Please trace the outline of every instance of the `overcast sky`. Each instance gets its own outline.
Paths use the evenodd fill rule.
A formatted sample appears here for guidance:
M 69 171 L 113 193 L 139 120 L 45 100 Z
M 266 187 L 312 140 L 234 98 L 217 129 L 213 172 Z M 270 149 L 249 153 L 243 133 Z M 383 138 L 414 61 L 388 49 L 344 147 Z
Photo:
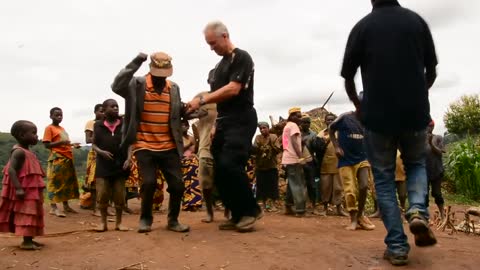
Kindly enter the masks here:
M 320 106 L 332 91 L 336 91 L 327 108 L 335 113 L 341 113 L 354 108 L 348 101 L 339 72 L 347 37 L 354 24 L 372 10 L 369 0 L 318 1 L 304 0 L 245 0 L 241 1 L 211 0 L 144 1 L 94 0 L 73 1 L 69 0 L 17 0 L 0 3 L 0 82 L 1 88 L 0 131 L 8 132 L 13 122 L 20 119 L 30 120 L 37 124 L 40 138 L 49 122 L 49 108 L 57 106 L 64 110 L 63 125 L 74 142 L 84 143 L 84 125 L 93 115 L 93 106 L 108 98 L 118 99 L 123 113 L 123 100 L 111 92 L 110 85 L 117 72 L 140 52 L 165 51 L 173 57 L 174 73 L 171 79 L 180 85 L 183 101 L 189 101 L 196 93 L 209 89 L 206 81 L 208 72 L 220 59 L 205 43 L 202 31 L 208 21 L 220 19 L 228 26 L 233 43 L 251 54 L 256 65 L 255 84 L 255 101 L 260 120 L 268 120 L 268 116 L 286 116 L 289 106 L 301 106 L 305 111 Z M 437 124 L 437 132 L 444 132 L 443 115 L 450 103 L 464 94 L 480 93 L 479 72 L 480 55 L 477 51 L 480 46 L 480 0 L 402 0 L 401 5 L 414 10 L 424 17 L 429 24 L 435 40 L 439 62 L 437 81 L 430 93 L 432 115 Z M 136 75 L 142 75 L 149 71 L 145 63 Z

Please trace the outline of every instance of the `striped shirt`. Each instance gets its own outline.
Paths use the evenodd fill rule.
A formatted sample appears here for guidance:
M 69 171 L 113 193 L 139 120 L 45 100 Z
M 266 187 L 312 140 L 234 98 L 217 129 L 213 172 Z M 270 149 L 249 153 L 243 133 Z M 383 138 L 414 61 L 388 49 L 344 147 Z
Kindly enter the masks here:
M 165 151 L 177 148 L 176 147 L 169 125 L 170 104 L 170 95 L 171 83 L 167 79 L 166 85 L 161 94 L 155 92 L 152 81 L 151 74 L 146 74 L 146 89 L 144 99 L 144 105 L 139 124 L 136 137 L 137 141 L 133 146 L 134 151 L 142 150 L 161 151 Z

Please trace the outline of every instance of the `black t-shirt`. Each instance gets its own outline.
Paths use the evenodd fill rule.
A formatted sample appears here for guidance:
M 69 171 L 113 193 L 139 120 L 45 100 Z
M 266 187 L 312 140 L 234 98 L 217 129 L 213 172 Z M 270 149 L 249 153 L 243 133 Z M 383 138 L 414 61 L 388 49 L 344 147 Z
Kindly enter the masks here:
M 215 91 L 226 85 L 232 81 L 241 83 L 242 89 L 238 95 L 227 100 L 217 104 L 217 109 L 219 117 L 231 114 L 236 114 L 253 107 L 254 103 L 253 97 L 254 93 L 253 86 L 254 88 L 254 64 L 250 55 L 245 51 L 238 48 L 235 48 L 232 55 L 224 56 L 220 62 L 217 65 L 210 79 L 211 91 Z
M 425 71 L 426 67 L 434 68 L 437 64 L 435 49 L 431 33 L 427 24 L 421 17 L 412 11 L 401 7 L 397 1 L 384 1 L 375 6 L 372 12 L 355 25 L 350 34 L 346 48 L 341 74 L 346 79 L 353 79 L 359 66 L 361 70 L 364 94 L 361 106 L 362 121 L 366 128 L 380 133 L 393 133 L 401 131 L 414 131 L 426 128 L 430 120 L 430 108 L 426 83 Z
M 106 127 L 103 120 L 97 120 L 94 125 L 94 141 L 93 143 L 101 149 L 109 152 L 113 154 L 113 160 L 108 160 L 97 154 L 96 157 L 96 165 L 95 176 L 103 178 L 105 177 L 120 176 L 125 176 L 129 173 L 123 170 L 123 165 L 127 157 L 127 153 L 119 148 L 122 140 L 122 135 L 121 131 L 123 123 L 123 120 L 120 120 L 120 124 L 116 127 L 113 133 Z

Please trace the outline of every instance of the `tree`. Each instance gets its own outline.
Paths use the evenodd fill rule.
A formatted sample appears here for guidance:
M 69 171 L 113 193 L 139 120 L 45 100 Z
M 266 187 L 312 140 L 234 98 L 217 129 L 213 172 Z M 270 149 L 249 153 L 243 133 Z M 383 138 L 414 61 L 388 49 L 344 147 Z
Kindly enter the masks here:
M 444 116 L 444 122 L 446 127 L 450 133 L 456 134 L 461 136 L 466 135 L 476 135 L 480 134 L 480 95 L 464 95 L 457 101 L 451 104 L 449 108 Z

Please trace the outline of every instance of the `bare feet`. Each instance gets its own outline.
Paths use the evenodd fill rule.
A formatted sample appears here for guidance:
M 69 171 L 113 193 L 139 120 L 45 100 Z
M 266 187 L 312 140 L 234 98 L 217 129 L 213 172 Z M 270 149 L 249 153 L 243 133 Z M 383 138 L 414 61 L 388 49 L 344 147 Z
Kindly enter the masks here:
M 99 232 L 104 232 L 108 230 L 107 225 L 102 223 L 103 224 L 101 224 L 94 228 L 94 231 Z
M 375 225 L 366 217 L 364 216 L 362 216 L 358 218 L 358 224 L 361 229 L 366 230 L 373 230 L 375 229 Z
M 123 232 L 128 231 L 131 229 L 127 227 L 126 227 L 121 224 L 117 224 L 115 228 L 116 231 L 121 231 Z
M 358 226 L 357 222 L 352 222 L 348 227 L 347 225 L 346 230 L 350 231 L 354 231 L 356 230 Z

